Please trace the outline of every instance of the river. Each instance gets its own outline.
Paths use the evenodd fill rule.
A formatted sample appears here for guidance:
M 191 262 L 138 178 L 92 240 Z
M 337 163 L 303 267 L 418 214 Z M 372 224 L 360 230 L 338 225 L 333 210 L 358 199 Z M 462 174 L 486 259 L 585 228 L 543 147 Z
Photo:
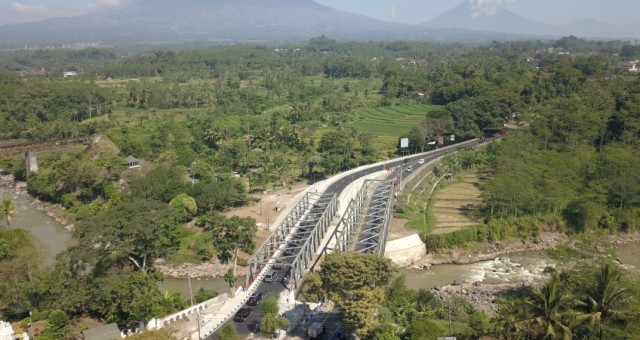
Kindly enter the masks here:
M 407 286 L 413 289 L 429 288 L 451 284 L 454 280 L 459 279 L 469 282 L 481 281 L 487 283 L 522 282 L 531 281 L 542 277 L 544 269 L 548 266 L 557 267 L 556 262 L 551 259 L 543 252 L 526 252 L 528 253 L 513 254 L 490 261 L 484 261 L 473 264 L 459 265 L 438 265 L 426 270 L 421 271 L 402 269 L 401 272 L 407 277 Z M 8 184 L 0 181 L 0 197 L 8 197 L 14 200 L 18 213 L 12 221 L 11 228 L 20 227 L 29 230 L 42 245 L 45 251 L 45 264 L 52 264 L 56 255 L 74 243 L 70 232 L 61 224 L 41 210 L 34 207 L 34 199 L 24 194 L 16 194 Z M 619 247 L 617 251 L 617 258 L 621 261 L 621 265 L 633 278 L 640 279 L 640 243 L 633 243 Z M 192 279 L 191 284 L 194 294 L 201 287 L 221 293 L 227 292 L 227 285 L 221 277 L 212 279 Z M 184 298 L 189 298 L 189 287 L 187 279 L 167 278 L 160 286 L 161 290 L 179 291 Z M 238 282 L 244 282 L 244 278 L 240 278 Z
M 44 263 L 48 265 L 53 264 L 56 255 L 64 250 L 73 244 L 70 231 L 64 228 L 64 226 L 53 218 L 49 216 L 43 211 L 34 206 L 35 202 L 33 198 L 25 194 L 16 194 L 8 182 L 0 181 L 0 197 L 9 198 L 13 200 L 17 210 L 17 215 L 13 217 L 10 228 L 22 228 L 31 232 L 41 245 L 44 251 Z M 6 227 L 3 222 L 1 227 Z
M 621 265 L 629 274 L 632 278 L 640 280 L 640 244 L 636 243 L 631 243 L 621 246 L 619 246 L 616 251 L 617 258 L 619 259 Z
M 556 263 L 552 260 L 543 252 L 525 252 L 525 253 L 506 255 L 493 260 L 461 265 L 449 264 L 437 265 L 425 270 L 412 270 L 404 269 L 400 271 L 405 275 L 408 287 L 414 289 L 428 289 L 436 286 L 438 287 L 451 284 L 456 280 L 462 280 L 466 282 L 481 282 L 490 284 L 501 283 L 506 283 L 529 282 L 543 277 L 544 269 L 549 266 L 556 268 Z

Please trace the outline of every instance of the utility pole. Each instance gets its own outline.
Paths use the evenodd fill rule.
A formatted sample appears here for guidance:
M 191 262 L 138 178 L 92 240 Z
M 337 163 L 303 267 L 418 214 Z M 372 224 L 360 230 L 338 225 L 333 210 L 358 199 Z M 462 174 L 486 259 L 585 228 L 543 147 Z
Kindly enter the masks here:
M 193 296 L 192 292 L 191 279 L 190 271 L 188 274 L 188 282 L 190 297 L 191 306 L 195 305 L 194 304 Z
M 451 298 L 449 298 L 448 301 L 448 309 L 449 333 L 450 337 L 452 334 L 452 329 L 451 331 L 452 326 L 451 315 Z

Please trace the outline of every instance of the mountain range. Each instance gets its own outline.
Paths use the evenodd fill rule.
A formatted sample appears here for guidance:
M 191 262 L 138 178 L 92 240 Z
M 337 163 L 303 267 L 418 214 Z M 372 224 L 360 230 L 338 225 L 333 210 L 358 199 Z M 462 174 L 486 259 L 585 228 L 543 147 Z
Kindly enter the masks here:
M 464 1 L 450 10 L 418 26 L 429 28 L 464 28 L 479 31 L 486 31 L 507 33 L 532 36 L 558 36 L 573 35 L 588 38 L 632 38 L 640 36 L 640 23 L 628 26 L 615 26 L 593 19 L 581 20 L 561 25 L 548 25 L 531 20 L 506 9 L 502 7 L 490 15 L 483 15 L 474 10 L 468 2 Z
M 333 9 L 309 0 L 131 0 L 126 5 L 116 8 L 110 8 L 76 17 L 50 19 L 33 23 L 14 24 L 0 26 L 0 47 L 21 47 L 25 45 L 58 45 L 79 42 L 95 42 L 114 44 L 146 43 L 150 44 L 198 41 L 253 41 L 276 42 L 305 40 L 322 34 L 344 40 L 393 40 L 397 39 L 445 41 L 481 41 L 522 39 L 522 35 L 541 38 L 571 34 L 584 37 L 629 37 L 638 36 L 637 29 L 617 27 L 594 21 L 582 21 L 560 26 L 551 26 L 532 21 L 502 8 L 491 16 L 479 16 L 474 13 L 466 0 L 456 7 L 423 24 L 411 25 L 392 23 Z

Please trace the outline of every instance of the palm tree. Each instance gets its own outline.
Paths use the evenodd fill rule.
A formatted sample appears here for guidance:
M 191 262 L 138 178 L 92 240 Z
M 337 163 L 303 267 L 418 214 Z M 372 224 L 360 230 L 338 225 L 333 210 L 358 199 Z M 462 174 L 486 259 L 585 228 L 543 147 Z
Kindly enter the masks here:
M 598 269 L 589 273 L 585 278 L 586 288 L 578 303 L 578 309 L 585 313 L 582 318 L 589 321 L 593 325 L 597 325 L 598 329 L 599 339 L 603 339 L 604 328 L 607 322 L 611 320 L 625 321 L 632 317 L 631 311 L 627 308 L 630 304 L 633 298 L 633 293 L 626 287 L 622 287 L 622 280 L 623 276 L 621 270 L 610 263 L 606 263 L 601 265 Z
M 7 227 L 10 226 L 11 219 L 17 214 L 17 210 L 14 203 L 13 202 L 10 198 L 3 198 L 0 203 L 0 217 L 4 218 L 6 222 Z
M 501 339 L 505 339 L 522 338 L 522 323 L 518 323 L 518 319 L 525 311 L 519 298 L 512 297 L 510 298 L 499 298 L 497 301 L 497 309 L 495 310 L 495 314 L 491 321 L 493 325 L 496 335 Z
M 519 326 L 530 326 L 529 332 L 539 333 L 540 331 L 544 333 L 542 339 L 559 339 L 568 340 L 572 338 L 573 334 L 569 322 L 571 318 L 570 305 L 571 299 L 560 280 L 557 276 L 553 276 L 544 286 L 534 291 L 530 299 L 525 300 L 525 304 L 528 309 L 529 318 L 519 322 Z

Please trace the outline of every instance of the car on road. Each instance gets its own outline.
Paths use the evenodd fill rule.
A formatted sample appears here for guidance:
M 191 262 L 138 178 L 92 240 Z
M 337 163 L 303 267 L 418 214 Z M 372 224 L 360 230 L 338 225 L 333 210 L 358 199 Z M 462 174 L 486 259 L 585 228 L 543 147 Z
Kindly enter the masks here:
M 243 307 L 236 313 L 234 317 L 234 321 L 238 322 L 242 322 L 246 320 L 252 312 L 252 309 L 248 307 Z
M 250 306 L 254 306 L 258 305 L 263 298 L 264 298 L 264 294 L 259 292 L 255 292 L 248 299 L 246 304 Z
M 413 167 L 411 166 L 410 166 L 406 168 L 407 173 L 408 172 L 412 172 L 413 171 Z
M 286 267 L 288 264 L 285 259 L 281 258 L 277 258 L 279 259 L 276 259 L 272 267 L 273 269 L 280 270 Z
M 278 276 L 278 273 L 274 270 L 270 270 L 266 275 L 264 278 L 264 282 L 268 283 L 272 283 L 276 281 Z
M 283 251 L 282 256 L 287 257 L 291 256 L 295 254 L 295 249 L 294 249 L 290 246 L 289 246 Z
M 418 162 L 418 164 L 424 164 L 425 162 L 425 160 L 423 159 L 419 159 Z

